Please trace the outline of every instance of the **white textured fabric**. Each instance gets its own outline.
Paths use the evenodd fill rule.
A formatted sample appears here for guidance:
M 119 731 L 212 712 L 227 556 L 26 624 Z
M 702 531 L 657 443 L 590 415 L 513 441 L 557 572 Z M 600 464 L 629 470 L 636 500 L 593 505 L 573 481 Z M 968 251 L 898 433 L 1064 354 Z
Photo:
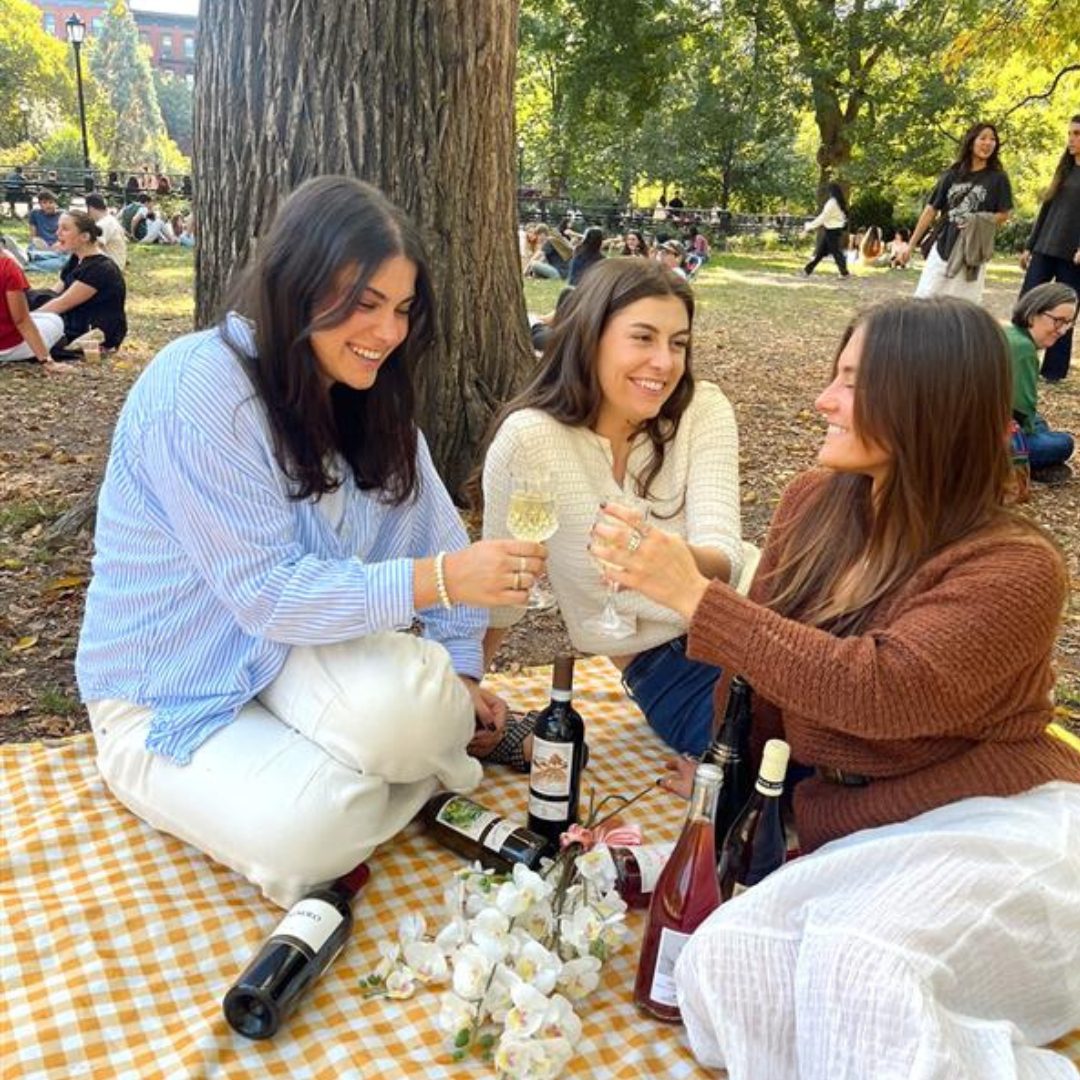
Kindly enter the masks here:
M 835 198 L 829 197 L 818 216 L 804 225 L 804 231 L 808 232 L 820 227 L 828 229 L 839 229 L 844 227 L 848 221 L 846 215 Z
M 103 252 L 111 258 L 122 271 L 126 267 L 127 255 L 127 239 L 122 226 L 113 214 L 107 213 L 96 221 L 102 234 L 99 240 L 99 246 Z
M 251 880 L 273 901 L 287 908 L 310 886 L 335 878 L 369 856 L 374 847 L 396 834 L 411 820 L 439 783 L 452 791 L 471 791 L 482 779 L 482 766 L 464 750 L 475 725 L 471 700 L 442 645 L 412 635 L 383 632 L 348 642 L 312 647 L 294 647 L 279 676 L 229 724 L 198 748 L 189 764 L 183 767 L 145 748 L 152 710 L 112 699 L 87 704 L 101 772 L 114 796 L 148 823 L 187 842 Z
M 588 552 L 588 535 L 602 500 L 616 497 L 620 489 L 614 480 L 612 451 L 609 441 L 586 427 L 570 427 L 533 408 L 512 413 L 501 426 L 486 456 L 483 473 L 485 538 L 507 538 L 506 518 L 515 470 L 540 469 L 550 471 L 555 489 L 559 529 L 547 543 L 549 576 L 572 642 L 582 652 L 610 654 L 614 640 L 583 628 L 582 621 L 599 613 L 605 601 L 605 585 Z M 719 549 L 731 560 L 733 580 L 739 581 L 744 560 L 740 516 L 737 430 L 732 406 L 716 385 L 697 381 L 693 399 L 681 419 L 676 438 L 666 445 L 663 465 L 650 487 L 651 522 L 657 527 L 684 537 L 692 544 Z M 617 641 L 618 652 L 629 655 L 657 646 L 684 633 L 687 625 L 678 614 L 631 591 L 616 596 L 617 609 L 637 615 L 637 634 Z M 646 469 L 653 449 L 644 437 L 632 446 L 623 491 L 634 492 L 632 477 Z M 491 626 L 504 628 L 521 618 L 523 608 L 497 608 L 491 612 Z
M 727 1067 L 731 1080 L 1076 1080 L 1076 1069 L 1066 1057 L 1038 1047 L 1080 1025 L 1080 786 L 1058 782 L 1013 797 L 965 799 L 902 823 L 854 834 L 796 860 L 710 916 L 686 946 L 675 968 L 679 1002 L 694 1054 L 703 1065 Z
M 981 303 L 984 290 L 987 263 L 980 266 L 976 279 L 969 281 L 962 272 L 952 277 L 946 275 L 947 261 L 940 256 L 935 245 L 926 260 L 914 296 L 918 299 L 941 297 L 951 297 L 965 299 L 977 304 Z

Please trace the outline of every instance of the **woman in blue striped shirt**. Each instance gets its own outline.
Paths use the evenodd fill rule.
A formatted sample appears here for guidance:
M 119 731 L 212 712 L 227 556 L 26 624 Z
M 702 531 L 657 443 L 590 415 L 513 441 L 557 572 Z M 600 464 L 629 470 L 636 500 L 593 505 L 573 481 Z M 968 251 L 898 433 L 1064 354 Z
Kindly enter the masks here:
M 542 545 L 502 540 L 471 545 L 413 419 L 411 370 L 432 340 L 433 301 L 417 229 L 374 188 L 345 177 L 324 177 L 304 183 L 286 202 L 234 289 L 221 324 L 177 340 L 160 353 L 137 381 L 119 417 L 99 503 L 93 573 L 75 668 L 96 740 L 101 771 L 113 793 L 138 815 L 238 871 L 285 907 L 310 886 L 346 872 L 407 823 L 438 784 L 463 792 L 478 784 L 482 767 L 468 752 L 498 737 L 505 706 L 478 687 L 486 606 L 522 603 L 546 556 Z M 420 617 L 424 635 L 403 633 Z

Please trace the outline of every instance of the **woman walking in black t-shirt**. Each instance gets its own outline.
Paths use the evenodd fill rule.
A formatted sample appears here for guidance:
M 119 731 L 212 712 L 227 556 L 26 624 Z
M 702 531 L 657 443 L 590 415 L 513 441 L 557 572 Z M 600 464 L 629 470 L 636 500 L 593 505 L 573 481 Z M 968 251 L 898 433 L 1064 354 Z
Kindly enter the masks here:
M 70 211 L 61 215 L 58 235 L 60 247 L 71 256 L 60 272 L 61 288 L 42 304 L 40 292 L 31 305 L 37 310 L 56 312 L 63 317 L 66 339 L 70 341 L 93 329 L 100 329 L 104 336 L 103 347 L 108 350 L 117 349 L 126 336 L 127 328 L 125 309 L 126 287 L 123 275 L 111 258 L 101 252 L 97 244 L 102 233 L 95 221 L 85 213 Z
M 1026 273 L 1020 292 L 1021 297 L 1037 285 L 1056 280 L 1080 292 L 1080 114 L 1072 116 L 1069 125 L 1067 146 L 1059 162 L 1020 260 Z M 1040 374 L 1046 381 L 1055 382 L 1064 379 L 1069 370 L 1073 333 L 1071 328 L 1045 351 Z
M 1011 184 L 998 158 L 999 141 L 996 129 L 992 124 L 976 123 L 965 134 L 956 160 L 939 179 L 913 231 L 908 257 L 941 214 L 940 231 L 928 256 L 914 297 L 952 296 L 981 303 L 987 264 L 992 253 L 994 232 L 1008 219 L 1012 206 Z

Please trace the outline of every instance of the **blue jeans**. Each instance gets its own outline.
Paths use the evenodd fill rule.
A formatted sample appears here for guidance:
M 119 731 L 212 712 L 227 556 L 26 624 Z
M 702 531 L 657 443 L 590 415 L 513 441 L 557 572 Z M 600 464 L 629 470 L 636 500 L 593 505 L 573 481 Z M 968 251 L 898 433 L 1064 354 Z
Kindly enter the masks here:
M 44 252 L 31 248 L 28 252 L 28 264 L 25 269 L 32 271 L 58 273 L 63 268 L 70 256 L 66 254 L 49 252 Z
M 1050 430 L 1046 421 L 1037 414 L 1033 421 L 1034 432 L 1025 435 L 1029 456 L 1029 465 L 1033 470 L 1064 463 L 1072 454 L 1074 449 L 1074 440 L 1072 434 Z
M 676 751 L 700 756 L 708 746 L 712 736 L 714 712 L 713 691 L 722 673 L 721 668 L 689 659 L 686 655 L 686 640 L 684 636 L 638 654 L 622 673 L 623 686 L 645 715 L 651 727 Z

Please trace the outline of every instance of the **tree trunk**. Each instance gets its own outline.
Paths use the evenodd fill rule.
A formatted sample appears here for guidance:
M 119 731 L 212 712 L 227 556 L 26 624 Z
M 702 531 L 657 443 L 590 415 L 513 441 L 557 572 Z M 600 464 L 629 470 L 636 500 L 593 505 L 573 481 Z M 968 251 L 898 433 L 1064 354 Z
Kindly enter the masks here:
M 351 174 L 380 187 L 421 226 L 427 243 L 438 304 L 439 340 L 419 372 L 420 421 L 446 483 L 455 492 L 471 469 L 494 408 L 513 392 L 532 362 L 517 251 L 513 96 L 518 0 L 268 0 L 248 6 L 227 0 L 202 0 L 195 128 L 194 209 L 199 231 L 196 270 L 196 321 L 201 327 L 215 320 L 229 274 L 243 264 L 281 199 L 306 178 L 327 173 Z
M 830 181 L 837 179 L 851 160 L 852 134 L 855 117 L 848 117 L 847 111 L 843 109 L 835 91 L 821 80 L 813 79 L 812 84 L 815 119 L 821 137 L 816 157 L 819 168 L 819 200 L 824 198 L 827 185 Z M 847 189 L 846 180 L 843 185 Z

